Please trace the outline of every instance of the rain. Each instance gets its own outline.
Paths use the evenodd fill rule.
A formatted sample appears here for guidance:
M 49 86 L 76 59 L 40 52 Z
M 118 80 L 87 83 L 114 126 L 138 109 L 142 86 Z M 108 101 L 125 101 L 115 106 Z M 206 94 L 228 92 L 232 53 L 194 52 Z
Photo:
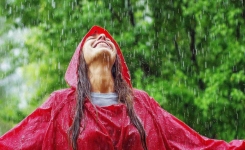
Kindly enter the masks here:
M 188 125 L 200 134 L 209 138 L 220 139 L 229 142 L 234 139 L 245 139 L 245 44 L 245 8 L 244 0 L 231 1 L 227 0 L 204 0 L 200 1 L 194 0 L 161 1 L 137 0 L 99 0 L 95 1 L 89 0 L 53 0 L 39 1 L 1 0 L 0 5 L 0 126 L 0 137 L 46 102 L 52 92 L 69 87 L 64 78 L 68 66 L 77 46 L 89 29 L 94 25 L 98 25 L 109 31 L 120 47 L 129 70 L 133 87 L 145 91 L 158 102 L 161 107 Z

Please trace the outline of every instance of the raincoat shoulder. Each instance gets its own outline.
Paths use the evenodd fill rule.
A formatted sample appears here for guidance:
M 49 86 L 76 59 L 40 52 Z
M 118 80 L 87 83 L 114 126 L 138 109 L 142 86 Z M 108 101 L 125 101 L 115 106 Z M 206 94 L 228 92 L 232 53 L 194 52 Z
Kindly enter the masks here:
M 147 143 L 149 149 L 177 149 L 179 150 L 184 149 L 201 150 L 199 149 L 211 150 L 215 149 L 230 150 L 245 150 L 245 140 L 234 140 L 229 143 L 222 140 L 209 139 L 209 138 L 202 136 L 198 133 L 192 129 L 183 122 L 178 119 L 174 116 L 169 113 L 162 108 L 160 106 L 156 101 L 145 92 L 140 90 L 134 89 L 135 105 L 134 103 L 135 111 L 142 121 L 147 135 Z
M 0 149 L 3 150 L 27 149 L 42 149 L 43 145 L 47 142 L 46 138 L 49 133 L 47 132 L 53 132 L 49 129 L 52 125 L 54 120 L 56 120 L 57 116 L 58 116 L 60 111 L 64 108 L 65 104 L 69 104 L 73 102 L 73 97 L 74 90 L 72 89 L 64 89 L 62 90 L 56 91 L 51 94 L 49 98 L 45 101 L 45 103 L 38 108 L 13 128 L 2 136 L 1 138 L 0 136 Z

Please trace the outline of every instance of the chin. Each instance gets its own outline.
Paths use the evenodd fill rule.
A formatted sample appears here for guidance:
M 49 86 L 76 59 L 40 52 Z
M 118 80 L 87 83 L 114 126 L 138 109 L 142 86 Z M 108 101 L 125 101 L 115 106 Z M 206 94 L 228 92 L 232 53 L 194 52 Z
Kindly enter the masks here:
M 108 48 L 99 48 L 97 51 L 99 55 L 102 55 L 113 56 L 114 54 L 113 50 L 112 50 Z
M 100 60 L 104 62 L 105 61 L 114 62 L 116 58 L 116 54 L 111 51 L 113 50 L 107 49 L 100 49 L 102 50 L 98 51 L 97 55 L 95 56 L 97 60 Z

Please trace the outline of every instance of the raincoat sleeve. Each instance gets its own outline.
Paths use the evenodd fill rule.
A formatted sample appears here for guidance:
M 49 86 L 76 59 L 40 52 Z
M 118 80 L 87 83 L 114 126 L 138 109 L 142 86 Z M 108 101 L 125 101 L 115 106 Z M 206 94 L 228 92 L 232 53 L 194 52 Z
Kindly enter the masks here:
M 12 129 L 6 133 L 1 137 L 0 138 L 0 150 L 7 150 L 28 149 L 41 149 L 43 138 L 48 126 L 51 116 L 51 104 L 54 99 L 54 94 L 51 94 L 51 95 L 45 103 L 40 107 L 36 109 L 33 113 L 28 116 Z
M 200 150 L 201 149 L 212 150 L 217 149 L 228 150 L 245 150 L 245 141 L 243 140 L 234 140 L 229 143 L 225 142 L 226 141 L 220 140 L 210 139 L 203 136 L 202 136 L 188 126 L 184 123 L 169 113 L 162 109 L 159 105 L 153 98 L 149 97 L 150 103 L 153 105 L 150 105 L 155 112 L 157 117 L 157 121 L 161 128 L 161 131 L 165 136 L 167 143 L 171 149 L 196 149 Z

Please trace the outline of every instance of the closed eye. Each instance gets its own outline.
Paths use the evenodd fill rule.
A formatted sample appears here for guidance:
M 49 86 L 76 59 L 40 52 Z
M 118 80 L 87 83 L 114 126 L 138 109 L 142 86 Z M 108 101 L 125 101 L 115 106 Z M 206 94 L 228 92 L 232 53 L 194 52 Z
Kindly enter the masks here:
M 89 37 L 86 39 L 86 41 L 91 40 L 96 38 L 93 37 Z

